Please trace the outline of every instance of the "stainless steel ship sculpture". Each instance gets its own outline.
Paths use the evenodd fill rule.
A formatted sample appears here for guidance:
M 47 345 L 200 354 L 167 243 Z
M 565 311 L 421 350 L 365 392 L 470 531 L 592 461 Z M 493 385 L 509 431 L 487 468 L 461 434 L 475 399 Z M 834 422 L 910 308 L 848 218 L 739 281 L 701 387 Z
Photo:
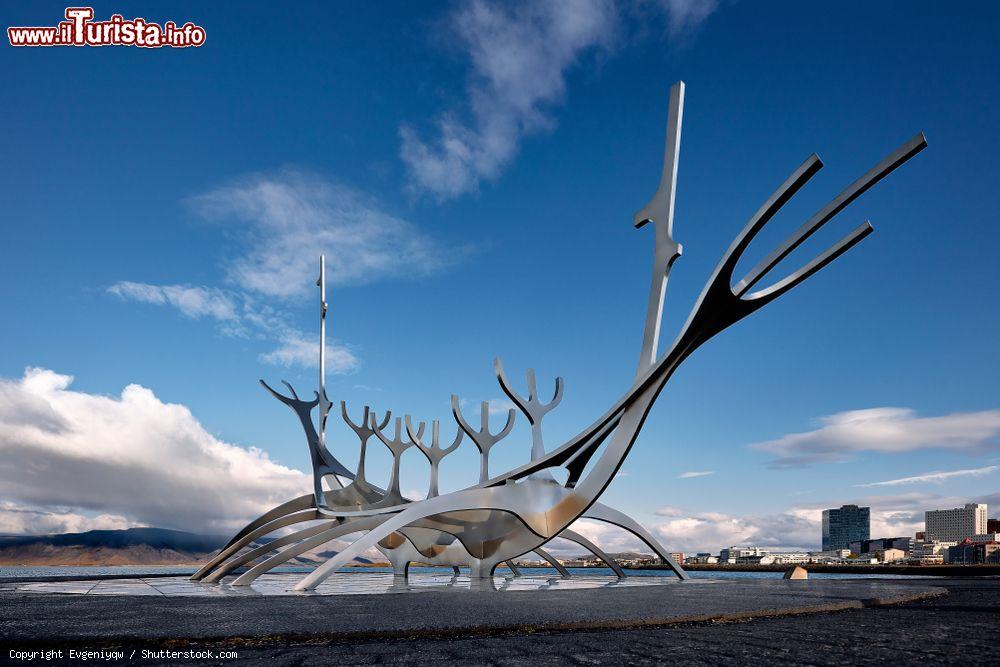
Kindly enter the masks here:
M 653 267 L 642 346 L 634 382 L 604 414 L 566 443 L 546 453 L 542 435 L 542 420 L 563 398 L 564 380 L 556 378 L 553 398 L 546 403 L 539 397 L 534 371 L 527 370 L 527 396 L 518 393 L 498 358 L 493 368 L 501 388 L 528 421 L 531 435 L 530 462 L 494 477 L 489 472 L 489 451 L 510 433 L 518 414 L 512 408 L 499 432 L 492 429 L 488 405 L 482 403 L 477 427 L 463 414 L 458 396 L 452 396 L 455 436 L 442 435 L 439 422 L 415 424 L 409 415 L 393 418 L 389 411 L 379 416 L 366 405 L 356 424 L 341 401 L 341 416 L 361 441 L 357 471 L 348 470 L 327 448 L 325 434 L 330 404 L 325 389 L 326 266 L 320 266 L 320 386 L 313 399 L 303 400 L 287 382 L 288 396 L 261 382 L 268 391 L 296 413 L 306 433 L 313 466 L 313 493 L 287 501 L 247 525 L 191 579 L 215 583 L 241 566 L 250 567 L 232 582 L 236 586 L 250 585 L 260 575 L 330 541 L 358 535 L 352 543 L 299 581 L 296 590 L 310 590 L 372 548 L 382 551 L 398 575 L 405 576 L 412 562 L 468 568 L 471 578 L 492 578 L 497 566 L 506 562 L 516 575 L 513 559 L 533 552 L 566 576 L 570 575 L 544 548 L 556 536 L 574 541 L 603 560 L 620 576 L 625 576 L 614 560 L 570 527 L 578 519 L 585 518 L 616 525 L 636 535 L 681 579 L 688 577 L 654 536 L 626 514 L 597 502 L 630 451 L 657 397 L 680 364 L 713 336 L 796 287 L 874 231 L 867 221 L 801 268 L 769 286 L 751 291 L 780 261 L 876 183 L 927 146 L 923 133 L 915 136 L 841 192 L 739 280 L 734 280 L 734 269 L 756 235 L 823 165 L 814 153 L 787 178 L 752 217 L 725 252 L 672 345 L 663 355 L 658 354 L 662 312 L 670 269 L 682 250 L 672 236 L 676 182 L 685 87 L 682 81 L 671 87 L 663 170 L 659 186 L 650 202 L 633 217 L 637 229 L 651 223 L 654 231 Z M 467 436 L 480 452 L 480 478 L 476 484 L 452 493 L 438 494 L 438 470 L 442 460 L 459 447 Z M 399 473 L 403 454 L 413 447 L 430 463 L 429 489 L 423 500 L 403 497 Z M 365 473 L 366 448 L 373 435 L 392 452 L 393 464 L 386 490 L 369 483 Z M 263 544 L 257 541 L 273 534 L 279 535 Z M 318 407 L 318 424 L 311 414 Z M 287 528 L 308 524 L 285 534 Z

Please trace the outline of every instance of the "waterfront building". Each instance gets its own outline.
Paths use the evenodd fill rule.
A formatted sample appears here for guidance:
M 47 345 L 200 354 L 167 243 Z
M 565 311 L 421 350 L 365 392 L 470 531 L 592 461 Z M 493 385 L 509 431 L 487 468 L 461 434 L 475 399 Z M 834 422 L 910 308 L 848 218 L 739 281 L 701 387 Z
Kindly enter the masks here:
M 811 555 L 807 553 L 772 553 L 773 563 L 778 564 L 796 564 L 809 563 L 811 560 Z
M 842 549 L 834 549 L 811 553 L 811 555 L 824 558 L 841 559 L 848 558 L 851 554 L 851 550 L 847 547 Z
M 859 540 L 851 542 L 849 547 L 852 553 L 857 554 L 862 554 L 873 553 L 890 549 L 898 549 L 908 554 L 911 549 L 915 538 L 905 537 L 894 537 L 890 538 L 877 538 L 866 540 Z
M 968 503 L 964 507 L 946 510 L 929 510 L 925 512 L 925 540 L 947 541 L 958 542 L 974 535 L 987 533 L 987 504 Z
M 823 551 L 838 549 L 849 549 L 851 542 L 868 540 L 870 536 L 870 508 L 853 505 L 844 505 L 839 508 L 824 510 L 822 514 L 822 547 Z
M 948 548 L 956 545 L 958 542 L 945 542 L 928 540 L 915 542 L 909 556 L 909 561 L 918 564 L 940 564 L 944 562 L 948 552 Z
M 875 551 L 874 554 L 879 562 L 886 563 L 896 562 L 905 560 L 908 553 L 900 549 L 892 548 L 886 548 L 884 549 Z
M 965 564 L 972 565 L 977 564 L 1000 563 L 1000 545 L 997 541 L 977 542 L 968 539 L 957 545 L 948 547 L 946 561 L 950 564 Z
M 688 564 L 715 564 L 720 561 L 717 557 L 707 553 L 700 553 L 695 556 L 688 557 L 685 562 Z
M 745 547 L 732 546 L 720 551 L 719 560 L 720 563 L 731 563 L 735 564 L 739 558 L 754 557 L 759 557 L 768 555 L 769 551 L 756 547 L 751 546 Z
M 774 556 L 768 555 L 754 556 L 740 556 L 735 559 L 736 564 L 757 565 L 769 565 L 774 563 Z

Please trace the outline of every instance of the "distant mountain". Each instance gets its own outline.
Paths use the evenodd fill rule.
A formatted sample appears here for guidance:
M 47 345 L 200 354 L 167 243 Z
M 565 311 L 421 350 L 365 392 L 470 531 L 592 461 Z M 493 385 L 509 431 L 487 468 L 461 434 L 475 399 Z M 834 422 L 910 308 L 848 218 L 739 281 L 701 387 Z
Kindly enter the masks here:
M 124 530 L 104 530 L 48 535 L 34 535 L 0 536 L 0 565 L 148 565 L 197 563 L 219 549 L 228 541 L 228 537 L 219 535 L 202 535 L 161 528 L 133 528 Z
M 97 530 L 84 532 L 47 535 L 0 535 L 0 565 L 36 566 L 57 565 L 113 566 L 122 565 L 194 565 L 205 561 L 228 542 L 230 536 L 197 534 L 162 528 L 132 528 L 123 530 Z M 314 550 L 289 561 L 289 565 L 315 565 L 337 553 L 333 551 L 318 552 Z M 251 546 L 263 545 L 275 538 L 264 537 Z M 367 559 L 358 557 L 354 561 L 361 564 L 372 563 Z

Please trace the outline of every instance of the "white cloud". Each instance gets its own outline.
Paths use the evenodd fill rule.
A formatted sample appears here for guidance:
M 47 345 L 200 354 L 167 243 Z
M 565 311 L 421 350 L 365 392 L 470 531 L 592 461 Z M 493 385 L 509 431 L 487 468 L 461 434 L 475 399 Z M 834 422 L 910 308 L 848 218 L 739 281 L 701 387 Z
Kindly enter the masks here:
M 287 324 L 290 316 L 273 305 L 277 299 L 306 296 L 316 281 L 319 254 L 326 254 L 329 280 L 337 284 L 357 284 L 388 277 L 429 275 L 461 259 L 471 248 L 449 248 L 429 238 L 408 222 L 383 211 L 375 202 L 356 190 L 321 177 L 288 169 L 267 175 L 254 175 L 189 200 L 192 206 L 206 218 L 235 221 L 240 227 L 241 250 L 227 265 L 227 279 L 234 284 L 233 290 L 193 285 L 158 285 L 124 280 L 107 287 L 108 292 L 126 300 L 175 308 L 189 318 L 214 318 L 223 334 L 277 342 L 277 347 L 260 355 L 261 360 L 274 365 L 316 367 L 316 343 L 309 343 L 309 337 Z M 351 347 L 332 342 L 327 350 L 332 373 L 354 372 L 360 364 Z
M 122 298 L 157 305 L 169 305 L 175 307 L 188 317 L 197 318 L 207 316 L 220 321 L 229 321 L 237 319 L 237 305 L 233 296 L 219 289 L 188 285 L 156 285 L 127 281 L 121 281 L 109 287 L 107 291 Z
M 0 534 L 12 534 L 17 535 L 40 534 L 76 533 L 94 530 L 118 530 L 136 526 L 135 523 L 120 515 L 103 514 L 91 517 L 69 511 L 46 511 L 20 506 L 10 502 L 0 502 Z
M 667 548 L 687 553 L 704 552 L 716 553 L 722 548 L 734 545 L 751 545 L 764 547 L 774 551 L 810 551 L 819 549 L 821 540 L 821 516 L 823 508 L 835 506 L 831 504 L 820 506 L 794 507 L 782 512 L 756 515 L 738 515 L 714 512 L 682 514 L 670 514 L 668 519 L 654 526 L 652 530 Z M 878 537 L 911 536 L 923 526 L 923 514 L 907 507 L 892 509 L 892 503 L 872 503 L 871 536 Z
M 994 465 L 972 469 L 967 469 L 944 472 L 940 471 L 925 473 L 920 475 L 858 485 L 861 487 L 870 487 L 893 486 L 918 483 L 939 483 L 950 479 L 962 477 L 974 477 L 986 475 L 1000 470 L 1000 466 Z
M 953 414 L 936 417 L 918 417 L 913 409 L 881 407 L 839 413 L 821 418 L 823 426 L 817 430 L 787 435 L 775 440 L 750 445 L 756 449 L 773 454 L 777 457 L 772 463 L 772 467 L 789 467 L 804 466 L 818 462 L 846 460 L 851 454 L 866 451 L 885 453 L 903 453 L 927 449 L 974 452 L 997 446 L 1000 442 L 1000 410 Z
M 577 0 L 502 2 L 495 0 L 475 0 L 460 4 L 449 18 L 449 44 L 457 42 L 470 63 L 467 120 L 456 109 L 441 114 L 436 121 L 437 137 L 426 142 L 410 124 L 400 127 L 401 157 L 407 167 L 410 187 L 417 193 L 428 193 L 441 201 L 476 191 L 481 180 L 494 180 L 514 158 L 524 137 L 552 129 L 556 123 L 549 112 L 566 97 L 566 73 L 590 53 L 609 54 L 620 33 L 627 31 L 615 0 Z M 665 13 L 672 38 L 693 29 L 717 8 L 716 0 L 662 0 L 654 6 Z
M 685 479 L 702 477 L 714 474 L 715 471 L 689 471 L 681 474 L 676 477 L 679 479 Z
M 468 92 L 472 118 L 471 126 L 464 124 L 454 112 L 446 113 L 436 120 L 440 136 L 430 145 L 421 140 L 412 127 L 404 125 L 400 131 L 402 141 L 401 156 L 407 166 L 412 187 L 445 200 L 475 190 L 481 179 L 494 179 L 516 154 L 522 137 L 553 127 L 545 109 L 564 98 L 565 72 L 588 50 L 609 48 L 618 20 L 616 9 L 611 0 L 506 3 L 477 0 L 461 4 L 450 18 L 450 30 L 468 56 L 472 72 Z
M 26 412 L 0 411 L 0 496 L 6 504 L 0 507 L 0 525 L 22 530 L 25 509 L 36 510 L 43 519 L 35 532 L 49 532 L 62 526 L 72 530 L 94 526 L 152 525 L 201 532 L 227 532 L 285 500 L 310 491 L 309 476 L 271 461 L 264 452 L 223 442 L 207 432 L 185 406 L 161 402 L 150 390 L 135 384 L 127 386 L 117 398 L 70 390 L 72 378 L 46 369 L 29 368 L 20 380 L 0 380 L 0 404 L 30 407 Z
M 387 213 L 373 199 L 343 184 L 298 170 L 286 169 L 275 173 L 250 176 L 192 199 L 191 203 L 199 213 L 210 219 L 231 220 L 241 226 L 244 249 L 227 267 L 227 277 L 231 283 L 267 296 L 281 298 L 304 295 L 312 289 L 318 274 L 318 255 L 326 253 L 328 278 L 336 285 L 361 284 L 384 278 L 421 276 L 435 273 L 460 259 L 468 250 L 447 247 L 432 239 L 406 220 Z
M 668 28 L 670 36 L 675 38 L 695 29 L 711 14 L 718 8 L 718 0 L 659 0 L 660 5 L 668 17 Z
M 258 302 L 246 293 L 227 292 L 213 288 L 190 286 L 162 286 L 124 281 L 110 286 L 107 291 L 122 298 L 157 305 L 173 306 L 189 317 L 211 316 L 220 322 L 220 330 L 227 335 L 249 338 L 277 340 L 277 348 L 257 356 L 261 362 L 277 366 L 311 368 L 318 368 L 318 337 L 310 337 L 286 324 L 288 315 Z M 340 343 L 327 341 L 327 371 L 334 374 L 347 374 L 355 372 L 360 368 L 360 361 L 350 347 Z
M 649 552 L 648 548 L 630 534 L 619 528 L 606 523 L 585 519 L 579 519 L 571 525 L 571 529 L 582 535 L 596 544 L 607 553 L 636 552 Z M 561 557 L 581 555 L 587 553 L 586 549 L 575 543 L 567 540 L 557 539 L 545 546 L 546 550 Z
M 291 334 L 282 341 L 279 347 L 272 351 L 260 355 L 260 360 L 266 363 L 288 367 L 318 368 L 319 364 L 318 353 L 318 339 L 312 339 L 296 334 Z M 347 346 L 328 342 L 326 349 L 326 365 L 327 371 L 336 374 L 349 374 L 357 371 L 360 366 L 360 361 Z

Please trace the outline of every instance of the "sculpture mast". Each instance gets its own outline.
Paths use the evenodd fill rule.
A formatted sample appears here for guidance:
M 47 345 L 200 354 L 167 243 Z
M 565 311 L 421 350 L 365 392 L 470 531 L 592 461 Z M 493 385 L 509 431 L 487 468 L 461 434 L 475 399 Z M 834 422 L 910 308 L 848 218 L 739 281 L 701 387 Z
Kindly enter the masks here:
M 320 271 L 317 283 L 320 293 L 320 331 L 319 354 L 319 438 L 321 445 L 325 446 L 325 426 L 328 412 L 331 404 L 328 399 L 325 389 L 326 336 L 326 327 L 325 320 L 327 311 L 326 286 L 325 255 L 320 255 Z
M 651 201 L 634 216 L 634 224 L 637 229 L 653 221 L 655 232 L 654 261 L 643 340 L 636 377 L 640 377 L 651 368 L 658 358 L 659 340 L 663 307 L 669 273 L 673 263 L 681 254 L 682 248 L 672 238 L 676 184 L 684 101 L 685 84 L 681 80 L 670 88 L 667 130 L 662 171 L 659 185 Z

